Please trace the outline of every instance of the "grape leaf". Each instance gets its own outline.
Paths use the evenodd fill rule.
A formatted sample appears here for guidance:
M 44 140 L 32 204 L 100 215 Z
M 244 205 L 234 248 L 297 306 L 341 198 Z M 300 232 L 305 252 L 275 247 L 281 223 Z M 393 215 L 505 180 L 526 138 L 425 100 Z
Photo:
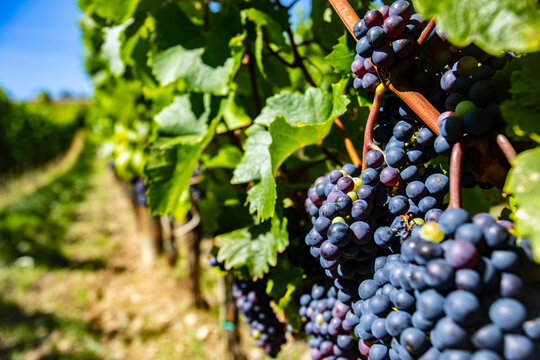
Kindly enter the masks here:
M 218 153 L 214 156 L 203 161 L 203 169 L 222 168 L 234 169 L 238 164 L 241 160 L 242 156 L 242 152 L 235 146 L 232 145 L 220 146 Z
M 185 217 L 188 208 L 182 205 L 182 199 L 185 199 L 189 181 L 203 151 L 212 138 L 220 118 L 222 108 L 221 101 L 205 93 L 204 98 L 205 111 L 198 117 L 193 113 L 192 103 L 176 98 L 172 105 L 162 110 L 156 117 L 164 126 L 163 133 L 170 136 L 160 136 L 150 144 L 148 158 L 145 168 L 145 174 L 147 178 L 148 194 L 148 202 L 151 213 L 155 215 L 173 215 L 177 220 L 181 220 Z M 173 124 L 175 113 L 179 122 L 184 122 L 183 125 L 190 130 L 186 133 L 183 126 Z M 183 119 L 179 119 L 180 116 L 187 116 L 189 122 Z
M 121 43 L 120 39 L 125 28 L 132 23 L 132 19 L 130 19 L 122 24 L 112 27 L 104 28 L 104 42 L 101 47 L 101 52 L 103 57 L 109 62 L 109 66 L 110 70 L 114 75 L 119 76 L 123 74 L 124 70 L 124 63 L 123 63 L 120 55 Z
M 345 112 L 349 100 L 341 94 L 341 84 L 335 84 L 331 95 L 319 89 L 309 88 L 305 94 L 293 93 L 285 91 L 268 99 L 267 104 L 261 113 L 255 120 L 255 125 L 250 128 L 248 139 L 245 146 L 243 159 L 235 170 L 232 183 L 242 183 L 255 180 L 261 180 L 248 191 L 248 201 L 250 205 L 250 212 L 257 213 L 257 217 L 262 220 L 272 217 L 277 196 L 276 189 L 275 174 L 279 167 L 292 153 L 305 146 L 317 143 L 323 139 L 329 132 L 334 119 Z
M 190 90 L 211 93 L 218 95 L 224 95 L 228 92 L 229 79 L 232 73 L 234 62 L 233 58 L 228 58 L 223 65 L 214 68 L 204 63 L 201 57 L 206 50 L 203 48 L 189 50 L 177 45 L 162 52 L 152 53 L 149 60 L 150 65 L 155 76 L 162 85 L 166 85 L 180 79 L 182 79 Z
M 255 59 L 260 72 L 266 79 L 266 75 L 263 64 L 263 54 L 262 54 L 264 43 L 264 32 L 269 41 L 279 46 L 280 49 L 284 50 L 289 47 L 284 38 L 283 34 L 284 30 L 281 26 L 280 23 L 273 19 L 269 14 L 254 8 L 242 10 L 241 15 L 244 26 L 248 20 L 256 24 L 256 36 L 254 49 Z
M 325 57 L 325 58 L 334 70 L 334 72 L 344 75 L 349 75 L 351 72 L 351 63 L 353 62 L 355 54 L 355 50 L 349 48 L 347 41 L 348 37 L 348 33 L 346 33 L 338 39 L 338 43 L 334 46 L 332 52 Z
M 466 0 L 413 0 L 415 9 L 426 18 L 436 17 L 438 25 L 452 43 L 458 46 L 463 47 L 473 42 L 489 53 L 496 55 L 504 51 L 511 51 L 519 53 L 536 51 L 540 49 L 540 16 L 533 0 L 478 0 L 474 1 Z
M 536 142 L 540 142 L 540 121 L 538 121 L 540 114 L 540 75 L 538 71 L 538 65 L 540 61 L 540 53 L 526 55 L 520 59 L 521 67 L 519 70 L 513 72 L 511 78 L 511 99 L 500 106 L 501 112 L 508 126 L 507 132 L 516 138 L 529 137 Z
M 292 265 L 285 259 L 280 259 L 276 267 L 272 268 L 268 276 L 266 292 L 274 299 L 275 307 L 278 313 L 283 314 L 287 320 L 287 323 L 292 326 L 294 330 L 300 330 L 301 324 L 301 319 L 299 315 L 299 305 L 298 301 L 302 288 L 302 281 L 304 277 L 304 272 L 301 267 Z
M 117 0 L 113 1 L 107 0 L 79 0 L 78 4 L 81 9 L 88 14 L 95 13 L 99 16 L 117 23 L 121 23 L 127 20 L 134 12 L 140 0 Z
M 287 219 L 276 216 L 267 222 L 249 227 L 239 229 L 226 234 L 221 235 L 216 238 L 216 244 L 220 249 L 217 257 L 220 262 L 224 262 L 227 269 L 245 267 L 253 277 L 260 278 L 269 270 L 270 266 L 276 266 L 277 254 L 285 250 L 289 243 L 288 233 L 286 229 L 287 223 Z
M 540 147 L 520 153 L 514 160 L 512 167 L 508 175 L 504 191 L 512 194 L 516 202 L 517 209 L 513 213 L 516 229 L 519 235 L 530 239 L 532 244 L 535 261 L 540 262 L 540 220 L 538 216 L 540 212 L 540 193 L 538 190 L 540 187 Z

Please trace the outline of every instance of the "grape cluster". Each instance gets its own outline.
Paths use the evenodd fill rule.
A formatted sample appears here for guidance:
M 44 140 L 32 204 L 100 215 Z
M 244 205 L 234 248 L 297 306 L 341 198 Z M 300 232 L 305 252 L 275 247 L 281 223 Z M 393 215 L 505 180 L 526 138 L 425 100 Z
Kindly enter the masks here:
M 488 58 L 481 64 L 474 56 L 463 56 L 454 62 L 450 70 L 446 71 L 440 80 L 440 86 L 448 95 L 445 102 L 446 111 L 437 119 L 441 135 L 450 144 L 458 141 L 465 136 L 479 136 L 487 134 L 501 122 L 500 114 L 497 100 L 500 100 L 493 78 L 495 71 L 503 67 L 508 59 L 504 57 L 500 58 Z
M 478 214 L 471 220 L 466 211 L 459 209 L 448 209 L 441 214 L 437 222 L 429 222 L 414 229 L 401 248 L 401 253 L 377 258 L 374 262 L 374 278 L 362 282 L 358 288 L 360 299 L 352 304 L 345 321 L 354 328 L 355 335 L 359 338 L 359 351 L 373 360 L 386 359 L 469 359 L 476 360 L 499 359 L 536 359 L 540 348 L 540 308 L 538 287 L 528 279 L 538 268 L 525 253 L 508 230 L 508 222 L 497 222 L 488 214 Z
M 145 180 L 141 178 L 138 178 L 133 181 L 133 200 L 137 205 L 142 206 L 146 206 L 147 204 L 147 193 L 146 195 L 147 188 L 145 184 Z
M 305 207 L 312 217 L 313 227 L 304 239 L 312 255 L 318 258 L 328 277 L 335 279 L 334 283 L 338 290 L 338 299 L 346 305 L 357 298 L 354 283 L 370 273 L 372 259 L 385 253 L 398 251 L 402 240 L 406 238 L 415 224 L 436 219 L 444 205 L 443 198 L 448 190 L 448 177 L 432 167 L 422 165 L 438 155 L 433 148 L 435 135 L 427 128 L 420 125 L 409 108 L 395 97 L 386 97 L 378 119 L 378 124 L 374 129 L 373 141 L 380 149 L 366 152 L 365 161 L 368 168 L 357 178 L 358 171 L 353 165 L 348 164 L 316 180 L 313 187 L 309 189 Z
M 250 327 L 250 334 L 255 340 L 256 345 L 264 350 L 266 354 L 272 357 L 276 357 L 281 349 L 281 346 L 286 342 L 284 328 L 277 318 L 273 310 L 270 305 L 270 298 L 265 291 L 266 285 L 265 281 L 252 281 L 236 279 L 233 288 L 233 296 L 236 301 L 236 305 L 239 311 L 244 317 L 246 322 Z
M 406 0 L 397 0 L 391 6 L 383 5 L 377 10 L 369 10 L 360 21 L 356 23 L 353 30 L 355 36 L 358 40 L 356 47 L 357 54 L 351 66 L 352 71 L 356 77 L 353 84 L 355 89 L 359 90 L 374 91 L 380 81 L 374 66 L 385 68 L 392 66 L 400 59 L 409 57 L 415 49 L 416 41 L 426 23 L 420 15 L 413 12 L 412 5 Z
M 357 359 L 359 355 L 357 348 L 357 342 L 352 335 L 352 328 L 345 320 L 345 316 L 351 308 L 337 299 L 337 291 L 335 287 L 330 287 L 327 289 L 323 286 L 315 284 L 309 294 L 303 294 L 300 298 L 300 313 L 305 323 L 304 329 L 307 334 L 312 336 L 309 340 L 309 345 L 311 349 L 311 356 L 313 360 L 330 359 L 340 360 Z

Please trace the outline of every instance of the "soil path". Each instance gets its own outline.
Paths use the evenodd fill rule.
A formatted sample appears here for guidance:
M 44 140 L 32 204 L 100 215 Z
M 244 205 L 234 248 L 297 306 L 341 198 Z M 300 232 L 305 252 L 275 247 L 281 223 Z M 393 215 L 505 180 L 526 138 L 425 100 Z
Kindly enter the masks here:
M 183 256 L 173 270 L 161 256 L 151 269 L 142 266 L 140 244 L 135 215 L 129 199 L 118 182 L 103 164 L 99 163 L 88 180 L 91 186 L 85 200 L 78 205 L 76 219 L 70 226 L 62 250 L 72 262 L 81 266 L 53 269 L 20 265 L 0 269 L 0 288 L 3 294 L 1 311 L 11 314 L 5 324 L 0 323 L 0 359 L 164 359 L 215 360 L 224 358 L 223 330 L 219 328 L 218 301 L 220 290 L 218 277 L 213 269 L 203 267 L 203 291 L 211 306 L 210 311 L 198 311 L 190 308 L 184 269 L 186 264 Z M 293 359 L 306 358 L 305 344 L 298 343 L 287 346 L 281 355 L 281 359 Z M 252 341 L 244 336 L 248 359 L 263 359 L 261 351 L 252 348 Z

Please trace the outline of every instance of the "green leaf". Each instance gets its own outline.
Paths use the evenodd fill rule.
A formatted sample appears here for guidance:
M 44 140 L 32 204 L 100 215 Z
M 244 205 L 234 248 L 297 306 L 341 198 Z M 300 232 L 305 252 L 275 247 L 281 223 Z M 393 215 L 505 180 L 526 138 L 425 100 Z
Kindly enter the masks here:
M 117 23 L 121 23 L 128 19 L 134 12 L 140 0 L 117 0 L 113 1 L 107 0 L 79 0 L 79 5 L 83 11 L 89 14 L 95 12 L 99 16 Z
M 190 108 L 191 104 L 184 101 L 176 102 L 171 105 L 179 117 L 186 115 L 191 119 L 190 128 L 190 134 L 185 134 L 184 130 L 179 125 L 175 125 L 172 118 L 174 114 L 170 107 L 164 109 L 158 116 L 166 112 L 161 118 L 167 118 L 167 121 L 161 120 L 165 127 L 165 133 L 177 136 L 159 137 L 149 146 L 148 160 L 145 167 L 148 189 L 148 202 L 151 213 L 157 215 L 173 215 L 178 221 L 184 218 L 188 209 L 183 203 L 189 185 L 189 181 L 203 151 L 213 137 L 221 114 L 220 101 L 206 93 L 204 97 L 205 111 L 197 118 Z M 195 123 L 199 123 L 199 132 L 192 134 Z M 210 118 L 210 126 L 205 124 Z M 180 123 L 185 120 L 177 119 Z M 183 104 L 183 109 L 178 104 Z
M 276 216 L 270 220 L 261 224 L 236 230 L 229 233 L 218 236 L 215 243 L 220 247 L 218 255 L 218 260 L 225 263 L 226 269 L 245 267 L 253 277 L 260 278 L 269 271 L 270 266 L 276 266 L 277 254 L 285 250 L 289 243 L 288 233 L 286 229 L 287 223 L 287 218 L 280 218 Z
M 206 123 L 208 114 L 204 114 L 198 118 L 196 114 L 193 113 L 191 106 L 191 98 L 187 95 L 183 95 L 174 97 L 173 103 L 165 108 L 155 116 L 155 120 L 159 127 L 160 134 L 168 136 L 192 135 L 203 134 L 207 131 Z
M 269 41 L 279 46 L 279 48 L 284 50 L 289 47 L 284 38 L 283 34 L 284 30 L 281 26 L 280 23 L 273 19 L 269 14 L 254 8 L 242 10 L 241 15 L 244 26 L 248 20 L 256 24 L 256 36 L 254 46 L 254 53 L 257 66 L 264 78 L 267 78 L 263 64 L 264 32 Z M 265 31 L 263 32 L 263 27 Z
M 289 324 L 296 330 L 300 330 L 301 324 L 301 319 L 299 315 L 299 305 L 298 300 L 301 294 L 302 288 L 302 281 L 305 276 L 302 268 L 298 266 L 292 266 L 289 262 L 281 258 L 276 267 L 271 270 L 268 277 L 266 292 L 273 298 L 277 312 L 285 316 Z
M 256 212 L 259 219 L 263 220 L 273 216 L 275 203 L 277 198 L 275 176 L 276 171 L 287 158 L 300 148 L 320 142 L 329 132 L 334 119 L 344 113 L 349 100 L 340 93 L 341 84 L 335 84 L 333 88 L 333 96 L 319 89 L 309 88 L 305 94 L 293 93 L 285 91 L 268 99 L 267 104 L 261 113 L 255 120 L 256 124 L 249 129 L 249 136 L 244 149 L 244 157 L 234 172 L 233 183 L 242 183 L 255 180 L 261 180 L 248 191 L 248 201 L 250 205 L 250 212 Z M 267 126 L 267 131 L 262 125 Z
M 104 58 L 109 62 L 109 66 L 110 70 L 114 75 L 119 76 L 123 74 L 124 70 L 124 63 L 123 63 L 120 55 L 121 43 L 120 38 L 125 28 L 130 25 L 134 21 L 130 19 L 123 24 L 112 27 L 103 28 L 104 36 L 104 42 L 101 48 L 101 53 Z
M 235 146 L 231 145 L 227 145 L 219 148 L 218 154 L 213 157 L 208 159 L 203 162 L 203 169 L 222 168 L 234 169 L 238 164 L 241 160 L 242 156 L 242 152 Z
M 355 53 L 354 49 L 350 49 L 347 42 L 348 36 L 347 32 L 338 39 L 338 43 L 334 45 L 331 53 L 327 55 L 325 59 L 327 60 L 334 70 L 334 72 L 344 75 L 349 75 L 351 72 L 351 64 L 354 59 Z
M 413 0 L 415 9 L 426 18 L 436 17 L 438 25 L 452 43 L 458 46 L 463 47 L 473 42 L 489 53 L 496 55 L 504 51 L 511 51 L 519 53 L 536 51 L 540 49 L 540 16 L 537 11 L 537 7 L 534 0 L 477 0 L 473 1 L 467 0 Z
M 202 57 L 205 50 L 204 48 L 189 50 L 178 45 L 161 52 L 151 54 L 149 62 L 153 72 L 161 85 L 166 85 L 182 78 L 189 90 L 212 93 L 218 95 L 225 95 L 228 90 L 229 81 L 233 68 L 234 62 L 233 58 L 227 59 L 223 65 L 214 68 L 204 63 Z
M 538 65 L 540 61 L 540 53 L 536 53 L 527 55 L 520 59 L 521 65 L 521 69 L 513 72 L 511 78 L 511 99 L 500 106 L 501 112 L 508 126 L 508 132 L 518 138 L 528 137 L 540 143 L 540 121 L 538 120 L 540 116 L 540 74 L 538 71 Z
M 532 244 L 535 261 L 540 262 L 540 218 L 538 215 L 540 212 L 540 193 L 538 190 L 540 187 L 540 147 L 520 153 L 513 161 L 513 166 L 509 172 L 505 186 L 504 191 L 513 194 L 517 208 L 513 214 L 516 228 L 518 235 L 529 238 Z

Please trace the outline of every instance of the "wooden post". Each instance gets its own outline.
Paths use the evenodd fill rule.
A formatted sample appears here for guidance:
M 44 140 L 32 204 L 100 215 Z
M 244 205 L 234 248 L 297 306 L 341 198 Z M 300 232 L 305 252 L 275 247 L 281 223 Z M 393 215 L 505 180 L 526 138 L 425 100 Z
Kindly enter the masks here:
M 223 278 L 224 298 L 222 312 L 222 327 L 226 332 L 227 339 L 226 344 L 227 360 L 245 360 L 246 358 L 241 349 L 240 343 L 241 341 L 238 329 L 238 313 L 232 291 L 234 280 L 234 273 L 228 272 Z

